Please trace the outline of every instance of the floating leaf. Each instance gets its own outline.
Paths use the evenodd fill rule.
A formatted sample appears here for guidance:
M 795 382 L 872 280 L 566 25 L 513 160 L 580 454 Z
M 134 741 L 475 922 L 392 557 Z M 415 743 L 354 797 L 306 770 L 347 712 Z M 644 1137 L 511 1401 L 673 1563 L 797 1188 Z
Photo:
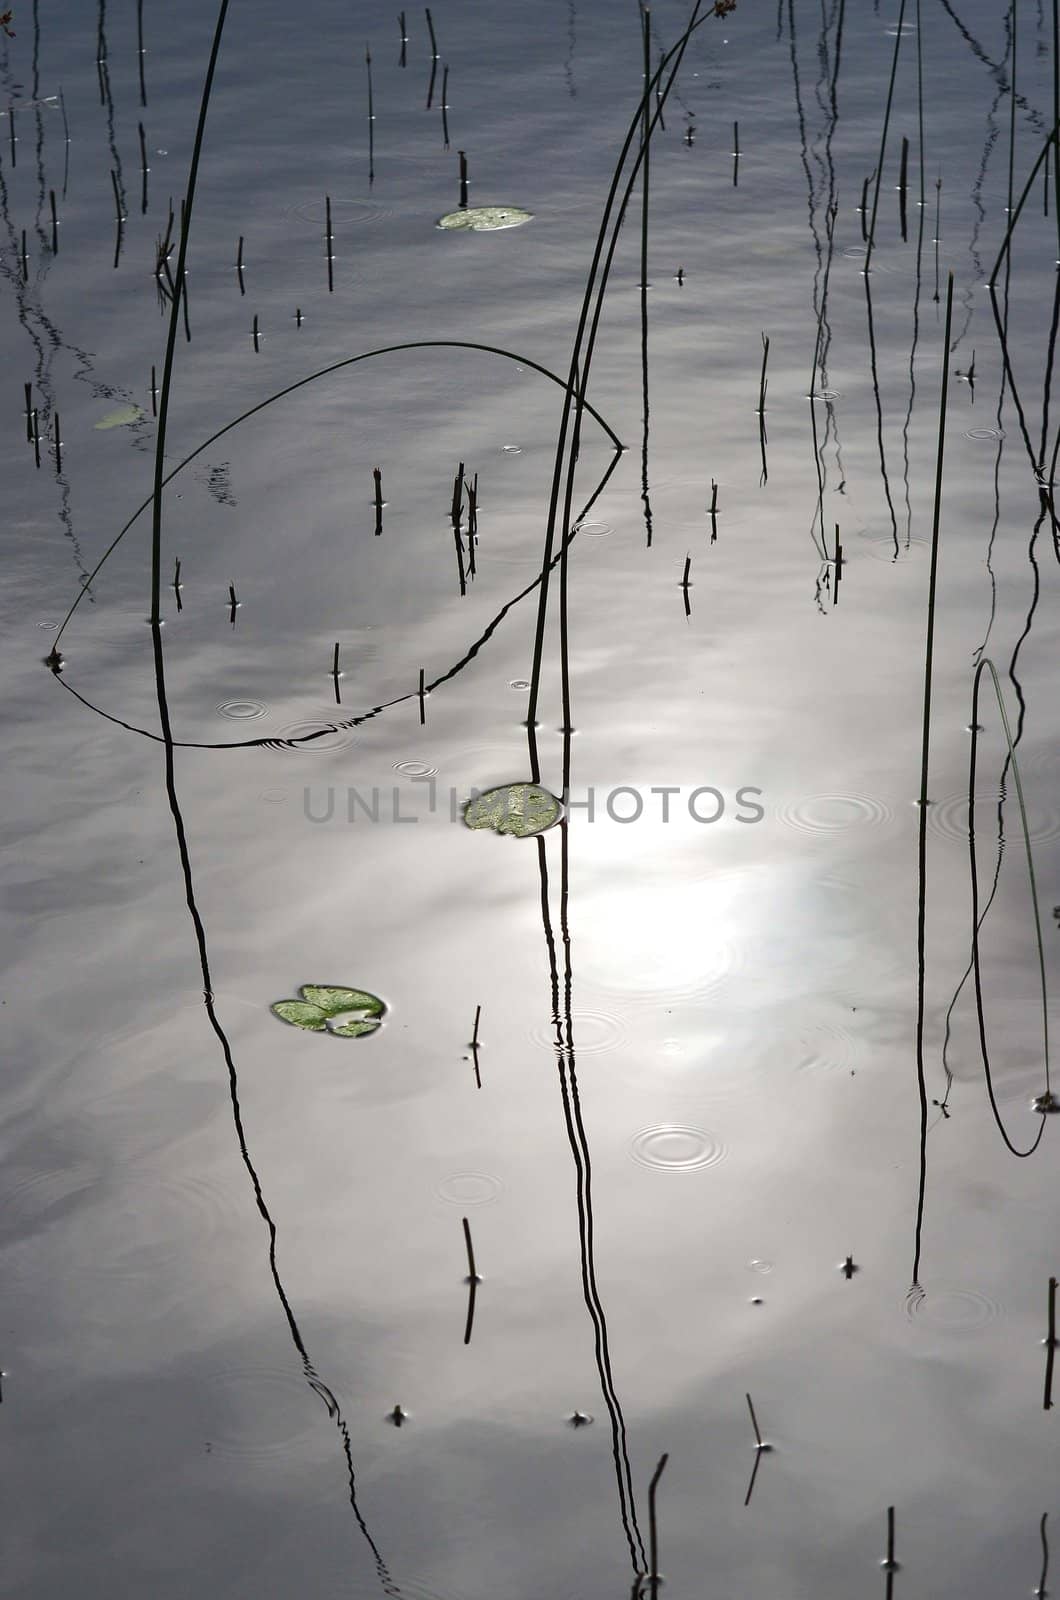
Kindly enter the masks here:
M 326 1015 L 318 1006 L 295 1000 L 285 1000 L 272 1005 L 270 1009 L 283 1020 L 298 1027 L 312 1031 L 325 1031 Z
M 473 798 L 464 807 L 464 822 L 472 829 L 491 829 L 497 833 L 523 837 L 535 835 L 552 826 L 562 814 L 562 803 L 548 791 L 533 783 L 517 783 L 500 786 Z
M 375 1017 L 358 1019 L 354 1018 L 345 1023 L 340 1017 L 328 1022 L 328 1031 L 339 1037 L 359 1037 L 375 1031 L 380 1025 L 379 1019 Z
M 310 1031 L 319 1032 L 326 1031 L 343 1038 L 359 1037 L 377 1030 L 386 1007 L 380 998 L 366 991 L 335 986 L 303 985 L 299 992 L 303 998 L 299 1000 L 286 1000 L 272 1004 L 271 1011 L 288 1023 Z
M 306 1001 L 318 1007 L 330 1017 L 350 1011 L 365 1012 L 372 1016 L 381 1016 L 385 1010 L 385 1005 L 378 997 L 367 992 L 343 987 L 303 985 L 300 992 Z
M 436 226 L 448 230 L 496 231 L 520 226 L 533 219 L 533 214 L 519 208 L 510 206 L 487 206 L 472 208 L 462 208 L 440 218 Z
M 131 424 L 142 419 L 144 414 L 140 407 L 134 404 L 130 404 L 118 408 L 108 413 L 94 425 L 96 430 L 108 430 L 113 428 Z

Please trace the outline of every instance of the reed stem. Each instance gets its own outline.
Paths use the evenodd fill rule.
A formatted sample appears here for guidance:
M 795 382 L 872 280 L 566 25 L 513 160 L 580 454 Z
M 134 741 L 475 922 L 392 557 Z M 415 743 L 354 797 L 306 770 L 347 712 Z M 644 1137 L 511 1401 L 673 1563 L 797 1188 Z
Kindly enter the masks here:
M 650 1565 L 649 1580 L 652 1600 L 657 1600 L 660 1578 L 658 1560 L 658 1537 L 656 1500 L 658 1484 L 668 1460 L 668 1452 L 661 1456 L 649 1485 L 649 1531 Z

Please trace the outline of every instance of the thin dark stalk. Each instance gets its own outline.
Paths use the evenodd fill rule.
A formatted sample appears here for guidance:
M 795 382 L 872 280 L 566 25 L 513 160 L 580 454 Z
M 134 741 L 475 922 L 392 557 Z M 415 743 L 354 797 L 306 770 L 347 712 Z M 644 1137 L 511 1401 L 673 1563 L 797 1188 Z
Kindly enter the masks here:
M 658 1484 L 668 1460 L 668 1453 L 664 1453 L 659 1460 L 649 1486 L 649 1533 L 650 1567 L 649 1579 L 652 1600 L 657 1600 L 660 1579 L 658 1561 L 658 1537 L 656 1503 L 656 1497 Z
M 69 170 L 70 134 L 63 90 L 60 86 L 59 95 L 60 105 L 63 121 L 65 147 L 64 166 L 64 176 L 62 194 L 63 198 L 66 198 L 68 184 Z
M 886 144 L 892 105 L 898 58 L 903 29 L 906 0 L 901 0 L 882 129 L 880 149 L 877 165 L 873 201 L 864 267 L 865 273 L 869 271 L 874 242 L 880 188 L 886 153 Z
M 330 196 L 326 196 L 326 248 L 328 275 L 328 284 L 329 292 L 333 292 L 334 287 L 333 266 L 333 239 L 331 205 Z
M 156 379 L 156 368 L 152 364 L 151 373 L 151 389 L 152 415 L 157 416 L 158 407 L 157 403 L 158 399 L 158 393 Z
M 1044 1600 L 1047 1593 L 1046 1584 L 1049 1562 L 1049 1549 L 1046 1531 L 1047 1513 L 1043 1513 L 1040 1522 L 1040 1538 L 1042 1549 L 1042 1566 L 1038 1585 L 1034 1593 L 1038 1600 Z
M 1056 1277 L 1050 1277 L 1049 1282 L 1048 1307 L 1048 1329 L 1046 1343 L 1047 1352 L 1044 1391 L 1044 1410 L 1051 1409 L 1053 1404 L 1052 1397 L 1053 1369 L 1057 1344 L 1056 1327 L 1056 1313 L 1057 1281 Z
M 895 560 L 899 554 L 897 521 L 891 491 L 886 459 L 882 402 L 879 384 L 875 327 L 873 314 L 870 275 L 866 270 L 863 275 L 865 288 L 870 357 L 870 368 L 875 405 L 877 429 L 877 444 L 880 461 L 881 473 L 891 525 Z
M 420 726 L 425 725 L 426 718 L 425 711 L 425 675 L 424 670 L 421 666 L 419 673 L 419 686 L 418 693 Z
M 1054 139 L 1056 129 L 1060 127 L 1060 5 L 1057 0 L 1053 0 L 1052 9 L 1052 54 L 1053 76 L 1053 117 Z M 1060 162 L 1054 149 L 1054 208 L 1057 232 L 1057 253 L 1060 258 Z
M 23 281 L 28 283 L 29 273 L 27 242 L 27 232 L 24 228 L 21 232 L 21 261 Z
M 748 1392 L 745 1397 L 748 1405 L 756 1442 L 756 1446 L 760 1448 L 763 1444 L 763 1440 L 758 1423 L 751 1396 Z
M 259 315 L 255 314 L 253 318 L 252 331 L 252 336 L 253 346 L 255 353 L 260 353 L 259 332 Z
M 162 492 L 169 405 L 179 314 L 180 291 L 185 281 L 187 248 L 206 118 L 229 0 L 221 0 L 209 60 L 203 87 L 189 173 L 184 219 L 178 251 L 175 280 L 177 291 L 171 309 L 163 371 L 156 442 L 152 530 L 151 619 L 153 624 L 160 623 L 162 511 Z
M 935 283 L 933 299 L 936 304 L 940 303 L 939 261 L 941 202 L 941 196 L 942 180 L 940 175 L 936 181 L 936 215 L 934 241 L 934 253 Z
M 32 414 L 32 440 L 34 448 L 35 466 L 39 471 L 41 464 L 39 421 L 37 408 L 34 408 Z
M 141 158 L 142 189 L 141 198 L 141 213 L 146 216 L 148 208 L 148 176 L 149 168 L 147 158 L 145 129 L 141 121 L 138 125 L 138 130 Z
M 584 401 L 596 332 L 621 224 L 644 154 L 644 140 L 630 171 L 604 262 L 604 242 L 621 182 L 621 174 L 644 113 L 644 101 L 651 97 L 656 84 L 649 82 L 632 118 L 612 175 L 581 306 L 556 447 L 543 554 L 530 688 L 530 704 L 527 711 L 527 747 L 533 781 L 540 779 L 540 760 L 536 743 L 536 705 L 540 696 L 544 641 L 544 622 L 548 613 L 548 576 L 552 567 L 552 552 L 559 514 L 560 481 L 567 460 L 564 535 L 560 544 L 560 585 L 564 579 L 570 523 L 567 513 L 572 503 L 576 450 L 567 458 L 567 438 L 571 414 L 575 412 L 575 441 Z M 689 26 L 658 67 L 658 78 L 673 61 L 666 90 L 669 94 L 692 33 L 707 18 L 698 18 L 701 0 L 696 1 Z M 579 359 L 595 290 L 596 302 L 584 363 Z M 568 688 L 564 685 L 564 700 L 568 702 Z M 560 658 L 560 669 L 564 669 L 565 658 Z M 601 276 L 597 287 L 597 271 Z
M 407 43 L 406 20 L 405 13 L 403 10 L 399 15 L 399 26 L 401 46 L 399 60 L 399 66 L 405 69 L 407 62 Z
M 374 491 L 375 523 L 374 533 L 377 537 L 382 535 L 382 515 L 384 504 L 382 493 L 381 468 L 375 467 L 373 471 Z
M 477 1286 L 482 1280 L 477 1273 L 469 1222 L 465 1216 L 462 1222 L 468 1261 L 469 1274 L 467 1280 L 469 1287 L 468 1309 L 464 1335 L 464 1345 L 470 1344 L 473 1323 Z
M 54 437 L 56 468 L 57 476 L 61 474 L 62 468 L 61 449 L 60 418 L 57 410 L 54 415 Z
M 431 46 L 432 56 L 434 60 L 438 59 L 438 51 L 436 37 L 431 12 L 429 8 L 425 8 L 426 21 L 429 33 Z
M 661 59 L 656 79 L 649 81 L 629 127 L 613 176 L 584 295 L 557 444 L 542 570 L 527 728 L 529 761 L 534 782 L 539 780 L 539 759 L 536 736 L 536 707 L 539 694 L 548 585 L 559 506 L 560 479 L 566 466 L 560 557 L 560 645 L 561 687 L 564 715 L 564 786 L 566 791 L 569 768 L 569 731 L 571 727 L 569 665 L 567 645 L 567 552 L 573 532 L 572 509 L 575 476 L 588 377 L 607 284 L 622 223 L 647 143 L 643 138 L 627 180 L 602 268 L 584 359 L 580 360 L 581 346 L 611 210 L 617 194 L 623 168 L 644 109 L 669 63 L 673 62 L 664 93 L 658 97 L 656 111 L 647 130 L 648 140 L 675 79 L 691 34 L 714 10 L 697 20 L 701 0 L 696 0 L 689 26 L 677 45 Z M 568 454 L 567 433 L 572 409 L 575 416 Z
M 926 1149 L 928 1104 L 924 1055 L 924 1037 L 926 982 L 927 821 L 935 609 L 941 508 L 952 316 L 953 276 L 951 271 L 948 276 L 932 534 L 931 560 L 928 597 L 920 787 L 918 811 L 918 875 L 916 1064 L 920 1110 L 920 1145 L 918 1194 L 913 1271 L 913 1283 L 919 1285 L 923 1219 L 926 1190 Z
M 738 173 L 740 154 L 738 121 L 734 121 L 733 126 L 733 171 L 732 182 L 734 188 L 738 186 Z
M 649 408 L 648 311 L 648 265 L 650 142 L 651 128 L 649 86 L 651 79 L 650 44 L 650 8 L 642 4 L 641 11 L 644 76 L 645 89 L 642 118 L 641 152 L 643 168 L 642 182 L 640 288 L 643 435 L 642 440 L 642 483 L 641 494 L 644 512 L 647 548 L 652 546 L 653 527 L 648 478 Z
M 52 228 L 52 250 L 53 256 L 58 254 L 58 226 L 56 204 L 56 197 L 54 189 L 50 189 L 49 194 Z
M 27 442 L 32 443 L 33 437 L 32 417 L 34 409 L 32 403 L 32 384 L 27 382 L 24 386 L 25 402 L 25 411 L 27 438 Z
M 762 331 L 761 336 L 763 348 L 762 367 L 761 367 L 758 411 L 760 415 L 765 413 L 766 407 L 767 381 L 767 367 L 770 343 L 768 336 Z
M 471 1234 L 469 1222 L 465 1216 L 462 1221 L 468 1261 L 469 1281 L 474 1282 L 480 1282 L 481 1278 L 477 1273 Z
M 447 90 L 449 70 L 447 62 L 443 67 L 442 98 L 441 109 L 442 113 L 443 145 L 447 151 L 450 147 L 448 120 L 448 113 Z
M 145 81 L 145 52 L 143 40 L 143 0 L 137 0 L 137 32 L 140 100 L 142 108 L 147 106 L 147 99 Z
M 243 258 L 244 240 L 244 236 L 239 236 L 237 251 L 236 269 L 238 283 L 241 295 L 245 295 L 244 266 Z
M 115 269 L 118 267 L 123 240 L 124 219 L 120 190 L 117 173 L 112 168 L 110 173 L 116 208 L 116 240 L 114 261 L 113 265 Z
M 903 137 L 901 151 L 899 186 L 900 229 L 903 242 L 908 240 L 907 215 L 908 164 L 909 142 L 908 138 Z
M 460 185 L 459 198 L 459 208 L 466 208 L 468 204 L 468 175 L 466 153 L 461 149 L 458 153 L 459 161 L 459 181 Z
M 472 483 L 468 482 L 466 486 L 468 501 L 468 523 L 467 538 L 469 562 L 469 576 L 474 579 L 476 574 L 477 514 L 477 472 Z
M 374 124 L 375 118 L 373 100 L 372 70 L 370 48 L 366 47 L 366 59 L 368 114 L 369 156 L 369 186 L 374 185 Z
M 479 1047 L 479 1028 L 481 1013 L 480 1003 L 476 1008 L 471 1046 L 475 1077 L 477 1087 L 481 1090 L 482 1086 L 478 1053 Z
M 894 1579 L 899 1567 L 895 1554 L 895 1509 L 892 1505 L 887 1511 L 887 1554 L 882 1564 L 886 1577 L 886 1600 L 891 1600 L 893 1593 Z

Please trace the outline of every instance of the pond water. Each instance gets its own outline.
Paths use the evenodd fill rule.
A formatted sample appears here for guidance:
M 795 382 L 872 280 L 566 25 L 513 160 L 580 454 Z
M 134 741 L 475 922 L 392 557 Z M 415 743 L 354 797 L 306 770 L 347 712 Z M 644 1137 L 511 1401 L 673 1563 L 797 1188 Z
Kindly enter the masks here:
M 707 1595 L 989 1597 L 1041 1593 L 1057 1489 L 1048 1316 L 1056 1247 L 1056 1121 L 1043 1111 L 1060 895 L 1054 360 L 1060 203 L 1051 136 L 1056 52 L 1050 8 L 969 0 L 740 0 L 683 38 L 691 10 L 663 0 L 649 14 L 649 162 L 639 169 L 645 44 L 639 7 L 581 0 L 410 8 L 232 3 L 224 22 L 185 240 L 180 222 L 218 10 L 211 0 L 56 6 L 22 0 L 0 45 L 0 261 L 4 363 L 6 1066 L 0 1091 L 0 1353 L 10 1594 L 408 1597 Z M 593 266 L 613 173 L 632 129 L 611 223 L 633 179 L 606 285 Z M 567 807 L 518 791 L 512 838 L 476 794 L 532 781 Z

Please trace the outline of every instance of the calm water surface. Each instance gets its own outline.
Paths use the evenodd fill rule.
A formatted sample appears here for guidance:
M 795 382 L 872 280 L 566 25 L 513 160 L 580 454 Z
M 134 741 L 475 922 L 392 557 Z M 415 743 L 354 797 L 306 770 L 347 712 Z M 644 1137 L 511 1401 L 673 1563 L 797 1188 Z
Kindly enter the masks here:
M 459 808 L 472 792 L 533 774 L 528 728 L 542 554 L 567 370 L 610 177 L 644 85 L 636 5 L 435 5 L 436 73 L 425 15 L 375 4 L 231 5 L 202 147 L 164 451 L 161 630 L 151 628 L 151 508 L 85 582 L 152 487 L 169 306 L 159 253 L 177 240 L 215 9 L 145 3 L 142 105 L 135 5 L 22 3 L 0 61 L 0 292 L 3 296 L 6 1063 L 0 1094 L 0 1283 L 7 1587 L 12 1595 L 528 1597 L 592 1600 L 652 1592 L 649 1484 L 657 1466 L 657 1569 L 670 1595 L 990 1597 L 1036 1592 L 1057 1497 L 1055 1420 L 1045 1400 L 1049 1286 L 1057 1256 L 1055 1126 L 1031 1106 L 1046 1087 L 1038 949 L 1014 776 L 990 679 L 982 679 L 975 786 L 982 1008 L 998 1119 L 988 1099 L 972 978 L 946 1016 L 970 960 L 969 753 L 975 663 L 995 662 L 1019 759 L 1049 979 L 1056 977 L 1058 876 L 1057 554 L 1046 495 L 1060 404 L 1051 398 L 1058 233 L 1054 162 L 1037 174 L 991 296 L 986 284 L 1053 117 L 1052 19 L 1030 3 L 748 0 L 695 32 L 651 140 L 646 282 L 639 182 L 618 243 L 592 361 L 574 510 L 614 468 L 569 547 L 564 637 L 558 569 L 550 574 L 537 700 L 538 777 L 573 805 L 537 843 L 466 829 Z M 388 1006 L 374 1036 L 348 1040 L 286 1027 L 268 1009 L 309 982 L 367 988 Z M 917 872 L 926 641 L 948 273 L 954 277 L 935 613 L 925 878 Z M 520 206 L 533 220 L 495 233 L 436 228 L 459 205 L 462 150 L 472 206 Z M 465 497 L 456 541 L 450 511 L 458 463 L 479 488 L 473 577 Z M 689 18 L 669 0 L 651 11 L 652 72 Z M 917 1060 L 918 907 L 924 903 L 923 1132 Z M 373 357 L 277 393 L 368 350 L 450 340 Z M 24 383 L 37 414 L 40 467 L 26 435 Z M 470 1311 L 464 1217 L 481 1277 Z M 764 334 L 769 341 L 764 429 L 757 414 Z M 892 1506 L 898 1571 L 882 1571 Z M 574 731 L 564 739 L 564 648 Z

